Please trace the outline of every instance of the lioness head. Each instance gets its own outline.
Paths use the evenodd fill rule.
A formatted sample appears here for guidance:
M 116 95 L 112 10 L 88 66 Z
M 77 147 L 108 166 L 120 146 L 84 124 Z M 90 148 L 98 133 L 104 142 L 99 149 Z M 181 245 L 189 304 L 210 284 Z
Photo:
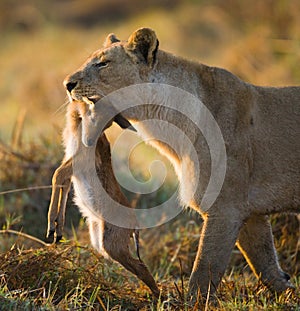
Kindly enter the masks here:
M 81 115 L 83 128 L 82 139 L 83 143 L 87 146 L 94 144 L 98 134 L 99 121 L 106 118 L 99 115 L 104 113 L 103 109 L 98 112 L 98 108 L 96 102 L 108 94 L 114 91 L 129 85 L 143 82 L 148 76 L 156 62 L 156 55 L 158 48 L 158 41 L 153 30 L 146 28 L 142 28 L 137 30 L 129 37 L 128 41 L 119 41 L 114 34 L 109 34 L 105 41 L 104 47 L 94 52 L 78 70 L 65 78 L 64 82 L 70 101 L 80 101 L 86 103 L 85 113 Z M 134 130 L 130 123 L 119 113 L 111 111 L 114 107 L 105 107 L 108 109 L 107 114 L 113 116 L 113 120 L 123 128 L 130 128 Z
M 128 41 L 123 42 L 119 40 L 112 33 L 107 37 L 103 47 L 92 54 L 84 64 L 74 73 L 66 77 L 64 84 L 70 99 L 71 100 L 90 100 L 94 102 L 114 91 L 132 84 L 140 83 L 144 82 L 146 77 L 148 76 L 156 62 L 156 55 L 158 48 L 158 41 L 153 30 L 146 28 L 141 28 L 136 31 L 129 37 Z

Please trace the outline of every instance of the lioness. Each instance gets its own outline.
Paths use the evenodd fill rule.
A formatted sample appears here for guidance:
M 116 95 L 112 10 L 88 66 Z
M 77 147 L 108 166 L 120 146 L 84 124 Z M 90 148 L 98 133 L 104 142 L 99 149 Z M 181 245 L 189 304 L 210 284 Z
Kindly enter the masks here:
M 267 215 L 279 212 L 300 212 L 300 87 L 259 87 L 244 82 L 226 70 L 208 66 L 183 59 L 158 49 L 159 44 L 155 32 L 147 28 L 142 28 L 135 31 L 126 42 L 120 41 L 112 34 L 107 37 L 104 47 L 94 52 L 76 72 L 66 77 L 64 84 L 71 100 L 81 100 L 85 98 L 95 101 L 112 92 L 130 85 L 144 83 L 162 83 L 181 88 L 197 97 L 209 110 L 219 126 L 225 141 L 227 157 L 227 169 L 224 183 L 218 198 L 209 209 L 202 209 L 201 201 L 208 182 L 211 169 L 211 158 L 203 136 L 183 115 L 171 109 L 165 109 L 154 102 L 123 111 L 122 115 L 132 122 L 148 119 L 160 119 L 166 122 L 157 126 L 153 123 L 146 126 L 134 126 L 141 136 L 155 138 L 150 142 L 171 160 L 179 177 L 182 203 L 200 212 L 204 221 L 197 254 L 191 275 L 189 285 L 190 294 L 194 297 L 200 293 L 204 295 L 215 291 L 225 271 L 232 250 L 236 242 L 257 277 L 275 291 L 283 291 L 291 286 L 288 275 L 280 268 L 274 246 L 270 223 Z M 184 145 L 183 136 L 173 134 L 167 123 L 171 123 L 188 135 L 193 144 L 199 159 L 191 155 L 190 149 L 178 148 L 177 155 L 170 146 L 159 141 L 159 132 L 166 132 L 170 145 Z M 200 107 L 193 112 L 194 116 L 200 115 Z M 194 186 L 197 191 L 189 193 Z

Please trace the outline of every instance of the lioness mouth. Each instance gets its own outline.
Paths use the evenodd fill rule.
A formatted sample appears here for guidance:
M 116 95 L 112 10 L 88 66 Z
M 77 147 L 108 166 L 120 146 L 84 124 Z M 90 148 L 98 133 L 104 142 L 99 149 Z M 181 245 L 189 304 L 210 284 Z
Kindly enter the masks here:
M 113 121 L 117 123 L 120 127 L 124 129 L 128 129 L 133 131 L 136 132 L 136 130 L 130 122 L 120 113 L 118 113 L 113 119 Z M 97 103 L 100 99 L 99 97 L 82 97 L 83 101 L 87 103 L 89 105 L 93 105 Z
M 87 103 L 94 104 L 101 99 L 101 98 L 97 96 L 92 96 L 94 97 L 83 97 L 83 100 Z

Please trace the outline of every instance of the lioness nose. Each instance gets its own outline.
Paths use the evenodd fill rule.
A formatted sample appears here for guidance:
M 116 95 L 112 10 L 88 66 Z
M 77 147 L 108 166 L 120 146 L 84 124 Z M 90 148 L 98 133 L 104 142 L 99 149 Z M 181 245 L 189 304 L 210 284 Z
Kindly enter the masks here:
M 68 82 L 68 84 L 67 82 L 65 86 L 66 88 L 70 93 L 76 86 L 77 84 L 77 82 Z

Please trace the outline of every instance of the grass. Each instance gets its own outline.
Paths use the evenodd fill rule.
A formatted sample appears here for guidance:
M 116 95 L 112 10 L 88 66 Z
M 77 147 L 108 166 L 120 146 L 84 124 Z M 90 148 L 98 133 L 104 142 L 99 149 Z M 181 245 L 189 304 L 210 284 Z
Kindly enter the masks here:
M 87 245 L 78 241 L 65 241 L 59 245 L 26 247 L 27 241 L 23 241 L 21 246 L 17 246 L 17 241 L 11 244 L 11 249 L 0 254 L 0 307 L 6 310 L 74 310 L 78 309 L 95 310 L 196 310 L 194 306 L 189 306 L 186 297 L 187 284 L 190 261 L 190 249 L 196 243 L 199 226 L 192 222 L 184 228 L 180 217 L 164 229 L 170 233 L 159 232 L 159 237 L 154 235 L 154 231 L 142 233 L 142 255 L 153 271 L 165 298 L 156 304 L 151 297 L 148 290 L 143 284 L 117 264 L 106 260 L 97 254 Z M 243 264 L 238 264 L 238 258 L 233 259 L 237 264 L 230 267 L 220 286 L 217 300 L 212 303 L 209 310 L 298 310 L 300 301 L 299 296 L 299 288 L 294 292 L 288 291 L 281 294 L 272 294 L 249 273 Z M 299 278 L 293 277 L 294 285 L 299 286 Z M 175 230 L 180 224 L 180 230 Z M 188 217 L 184 214 L 183 219 Z
M 238 0 L 222 1 L 191 0 L 173 1 L 171 6 L 167 0 L 161 6 L 159 1 L 140 10 L 137 5 L 140 1 L 126 2 L 126 10 L 111 22 L 107 17 L 103 23 L 85 25 L 85 21 L 97 14 L 92 0 L 82 8 L 82 1 L 78 0 L 63 5 L 57 10 L 57 1 L 30 1 L 25 10 L 23 1 L 4 0 L 0 4 L 0 20 L 2 43 L 0 47 L 0 92 L 1 100 L 0 145 L 0 230 L 0 293 L 0 310 L 193 310 L 186 300 L 187 283 L 197 248 L 202 221 L 196 214 L 184 212 L 171 221 L 159 227 L 141 231 L 141 255 L 154 275 L 166 298 L 155 303 L 144 285 L 117 264 L 106 260 L 99 256 L 90 248 L 87 227 L 70 199 L 68 203 L 65 239 L 62 244 L 48 246 L 31 238 L 44 239 L 52 173 L 63 157 L 60 141 L 61 129 L 63 125 L 65 93 L 61 83 L 64 77 L 75 69 L 94 50 L 100 47 L 108 33 L 115 32 L 121 39 L 126 39 L 132 31 L 141 26 L 149 26 L 156 30 L 162 48 L 183 56 L 209 64 L 225 67 L 249 82 L 266 85 L 299 85 L 300 37 L 299 1 L 252 1 L 251 6 Z M 255 278 L 237 248 L 233 252 L 230 264 L 220 286 L 217 298 L 210 306 L 200 305 L 200 309 L 215 310 L 300 310 L 300 265 L 299 222 L 295 215 L 272 216 L 272 223 L 276 246 L 283 269 L 291 274 L 297 290 L 276 295 L 271 293 Z M 163 188 L 147 197 L 129 197 L 142 207 L 164 201 L 174 190 L 174 175 L 166 162 L 168 174 Z M 149 178 L 148 166 L 155 159 L 163 160 L 159 155 L 142 145 L 140 151 L 132 156 L 132 167 L 145 167 L 133 173 L 139 180 Z M 112 16 L 119 1 L 97 1 L 106 16 Z M 109 135 L 113 141 L 119 134 L 114 129 Z M 121 170 L 123 163 L 121 157 L 117 163 Z M 6 5 L 12 5 L 8 11 Z M 14 231 L 24 233 L 16 235 Z

